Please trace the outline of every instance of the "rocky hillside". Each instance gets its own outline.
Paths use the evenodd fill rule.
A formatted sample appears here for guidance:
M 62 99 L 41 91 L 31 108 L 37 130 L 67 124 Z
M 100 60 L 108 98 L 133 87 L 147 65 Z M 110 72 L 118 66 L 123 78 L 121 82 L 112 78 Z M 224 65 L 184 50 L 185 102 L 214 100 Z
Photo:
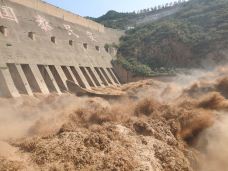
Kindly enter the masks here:
M 119 55 L 118 63 L 120 63 L 126 68 L 140 75 L 144 75 L 151 76 L 161 71 L 163 72 L 175 70 L 175 68 L 188 68 L 203 67 L 206 62 L 208 66 L 208 61 L 213 62 L 223 62 L 225 55 L 224 51 L 227 47 L 228 29 L 228 0 L 191 0 L 182 7 L 180 11 L 170 16 L 154 22 L 137 27 L 126 32 L 125 36 L 121 38 L 118 55 Z

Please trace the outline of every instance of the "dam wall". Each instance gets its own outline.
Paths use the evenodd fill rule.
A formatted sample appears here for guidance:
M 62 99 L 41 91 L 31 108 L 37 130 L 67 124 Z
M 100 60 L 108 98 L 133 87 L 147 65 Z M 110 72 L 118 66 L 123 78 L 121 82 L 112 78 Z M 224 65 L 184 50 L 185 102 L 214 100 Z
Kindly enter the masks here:
M 111 62 L 115 57 L 110 54 L 108 50 L 104 48 L 106 44 L 118 43 L 119 37 L 123 34 L 122 32 L 106 28 L 104 26 L 43 2 L 39 0 L 1 0 L 0 3 L 0 96 L 7 97 L 19 97 L 22 95 L 27 95 L 32 96 L 36 93 L 48 94 L 52 92 L 60 94 L 68 92 L 68 88 L 66 82 L 68 80 L 73 82 L 82 88 L 89 89 L 95 87 L 116 86 L 121 83 L 115 73 Z
M 104 32 L 104 26 L 100 24 L 90 20 L 84 18 L 71 12 L 67 11 L 47 3 L 40 0 L 11 0 L 9 1 L 14 2 L 33 9 L 38 11 L 43 12 L 52 16 L 54 16 L 66 21 L 84 26 L 101 32 Z

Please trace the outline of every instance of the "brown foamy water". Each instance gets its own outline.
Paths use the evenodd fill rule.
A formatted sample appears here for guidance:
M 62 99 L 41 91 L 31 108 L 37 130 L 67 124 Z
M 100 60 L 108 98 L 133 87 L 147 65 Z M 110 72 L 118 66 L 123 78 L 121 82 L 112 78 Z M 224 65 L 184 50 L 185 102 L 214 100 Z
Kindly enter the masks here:
M 17 99 L 0 99 L 0 170 L 99 170 L 140 170 L 163 171 L 183 170 L 190 171 L 204 171 L 227 170 L 226 158 L 227 140 L 226 132 L 228 104 L 227 97 L 228 84 L 226 75 L 228 71 L 223 67 L 210 72 L 202 71 L 195 71 L 188 75 L 179 75 L 171 82 L 166 83 L 152 80 L 147 80 L 129 84 L 113 89 L 115 91 L 127 93 L 124 97 L 110 100 L 93 97 L 78 97 L 68 94 L 61 96 L 51 95 L 47 97 L 24 97 Z M 103 91 L 112 91 L 112 87 Z

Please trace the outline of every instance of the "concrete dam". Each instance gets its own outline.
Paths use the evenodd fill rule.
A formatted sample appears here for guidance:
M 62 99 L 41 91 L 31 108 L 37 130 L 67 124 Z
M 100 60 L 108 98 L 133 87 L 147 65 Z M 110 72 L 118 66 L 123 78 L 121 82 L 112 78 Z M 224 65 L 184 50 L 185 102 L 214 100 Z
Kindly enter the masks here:
M 40 93 L 44 94 L 55 93 L 61 94 L 68 91 L 67 80 L 73 82 L 80 87 L 89 90 L 94 87 L 118 86 L 120 83 L 119 79 L 114 70 L 111 61 L 116 58 L 112 53 L 116 50 L 111 48 L 107 49 L 104 48 L 105 44 L 118 43 L 119 37 L 124 33 L 107 28 L 102 25 L 84 18 L 72 13 L 51 5 L 40 0 L 1 0 L 0 3 L 0 97 L 19 97 L 22 95 L 27 95 L 32 96 L 36 93 Z

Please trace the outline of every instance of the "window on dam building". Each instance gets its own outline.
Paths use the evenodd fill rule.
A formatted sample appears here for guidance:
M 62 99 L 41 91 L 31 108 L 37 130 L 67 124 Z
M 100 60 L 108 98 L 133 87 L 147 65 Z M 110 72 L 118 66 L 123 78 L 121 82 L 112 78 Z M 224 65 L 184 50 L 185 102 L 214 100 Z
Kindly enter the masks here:
M 55 44 L 56 44 L 56 37 L 54 36 L 51 37 L 51 42 Z
M 36 32 L 29 32 L 28 35 L 29 38 L 33 40 L 36 40 L 35 33 Z
M 100 47 L 99 46 L 95 46 L 95 48 L 99 53 L 100 51 Z
M 83 43 L 83 46 L 86 50 L 88 48 L 88 44 L 87 43 Z
M 73 46 L 73 40 L 69 40 L 69 45 L 72 46 Z
M 0 26 L 0 32 L 5 36 L 9 35 L 8 34 L 8 30 L 6 26 Z

